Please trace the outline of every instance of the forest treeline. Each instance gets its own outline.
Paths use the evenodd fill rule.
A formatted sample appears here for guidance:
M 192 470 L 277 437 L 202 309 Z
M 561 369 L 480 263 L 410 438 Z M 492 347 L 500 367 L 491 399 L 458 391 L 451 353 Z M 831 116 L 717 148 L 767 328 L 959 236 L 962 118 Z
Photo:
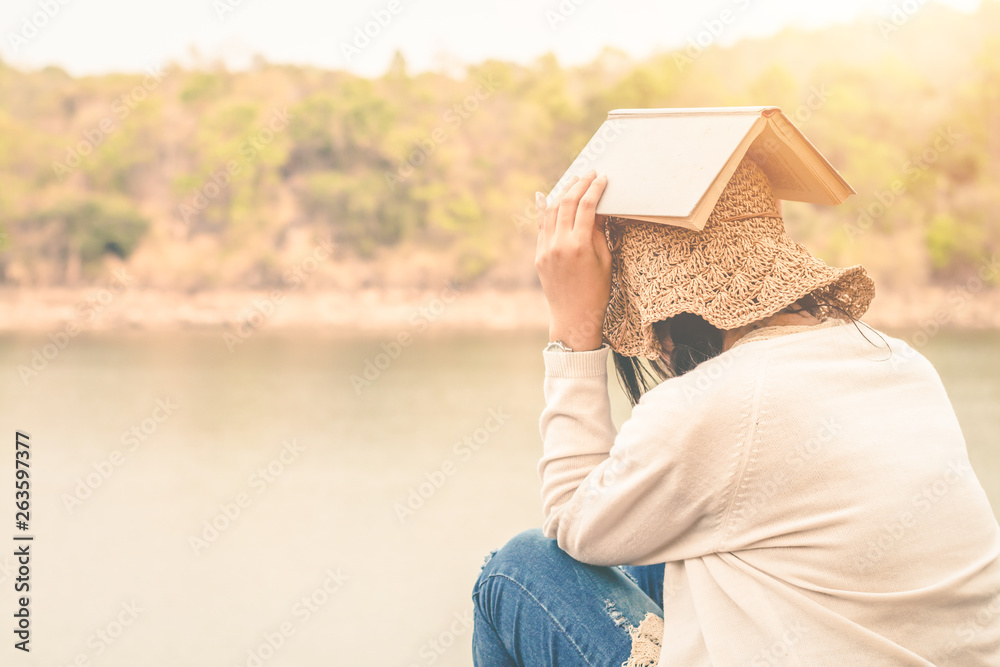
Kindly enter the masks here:
M 781 107 L 859 192 L 839 208 L 786 203 L 786 225 L 793 237 L 833 264 L 863 263 L 886 284 L 960 284 L 979 274 L 1000 246 L 1000 2 L 985 0 L 975 14 L 961 14 L 927 3 L 912 15 L 866 20 L 816 31 L 789 29 L 770 37 L 717 46 L 711 17 L 692 27 L 688 45 L 637 61 L 611 48 L 584 66 L 564 67 L 550 54 L 526 65 L 491 60 L 468 66 L 464 76 L 410 72 L 401 53 L 381 77 L 256 61 L 251 70 L 234 72 L 212 63 L 194 69 L 151 63 L 143 73 L 73 78 L 57 67 L 26 72 L 0 63 L 0 285 L 37 286 L 96 284 L 122 266 L 142 285 L 190 290 L 282 285 L 293 268 L 331 244 L 305 281 L 316 287 L 432 287 L 448 280 L 501 288 L 533 285 L 533 192 L 549 190 L 612 109 L 627 107 L 688 107 L 773 104 Z

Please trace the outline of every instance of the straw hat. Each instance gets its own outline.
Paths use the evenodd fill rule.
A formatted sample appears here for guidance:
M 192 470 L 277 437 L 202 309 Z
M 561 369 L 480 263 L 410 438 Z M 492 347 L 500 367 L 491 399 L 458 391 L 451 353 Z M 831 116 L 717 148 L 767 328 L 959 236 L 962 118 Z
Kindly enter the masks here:
M 604 324 L 604 335 L 613 350 L 627 356 L 659 359 L 661 347 L 651 325 L 682 312 L 694 313 L 722 330 L 738 328 L 777 313 L 807 294 L 813 294 L 820 303 L 833 302 L 858 319 L 865 313 L 875 294 L 874 283 L 862 265 L 833 269 L 786 235 L 767 177 L 756 163 L 744 158 L 727 185 L 702 231 L 696 231 L 666 224 L 608 217 L 607 234 L 612 253 L 612 290 Z M 821 317 L 839 315 L 826 305 L 821 306 Z

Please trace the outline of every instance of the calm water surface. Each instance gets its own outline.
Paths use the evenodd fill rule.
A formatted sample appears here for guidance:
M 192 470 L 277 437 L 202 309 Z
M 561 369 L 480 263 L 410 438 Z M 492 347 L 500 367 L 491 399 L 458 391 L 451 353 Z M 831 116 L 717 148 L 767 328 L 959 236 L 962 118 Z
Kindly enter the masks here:
M 159 666 L 470 665 L 471 588 L 484 554 L 517 532 L 540 523 L 538 460 L 544 332 L 438 336 L 426 331 L 394 359 L 377 358 L 389 337 L 334 337 L 259 333 L 230 353 L 219 334 L 113 334 L 77 337 L 25 385 L 16 370 L 48 341 L 45 336 L 0 336 L 0 428 L 9 447 L 1 462 L 4 499 L 10 499 L 14 429 L 30 432 L 33 456 L 32 652 L 18 664 L 39 665 Z M 920 349 L 938 368 L 966 436 L 973 465 L 996 511 L 1000 511 L 1000 332 L 945 332 Z M 11 620 L 13 558 L 0 556 L 0 611 Z M 613 386 L 616 422 L 628 417 L 627 402 Z M 369 370 L 370 384 L 362 384 L 367 359 L 385 368 Z

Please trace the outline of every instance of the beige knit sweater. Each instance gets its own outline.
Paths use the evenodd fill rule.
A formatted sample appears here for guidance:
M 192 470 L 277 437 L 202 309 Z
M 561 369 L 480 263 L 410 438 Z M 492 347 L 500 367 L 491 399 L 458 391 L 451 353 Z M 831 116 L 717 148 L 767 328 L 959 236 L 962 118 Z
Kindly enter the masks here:
M 903 341 L 884 334 L 892 355 L 876 334 L 862 326 L 873 347 L 853 325 L 833 320 L 814 327 L 754 331 L 719 356 L 647 392 L 617 434 L 611 419 L 607 383 L 608 347 L 592 352 L 544 352 L 546 407 L 539 422 L 545 448 L 540 463 L 545 533 L 577 560 L 598 565 L 665 563 L 663 622 L 650 616 L 634 633 L 633 665 L 655 665 L 651 649 L 663 666 L 796 665 L 1000 665 L 1000 528 L 968 460 L 964 438 L 942 383 L 931 364 Z

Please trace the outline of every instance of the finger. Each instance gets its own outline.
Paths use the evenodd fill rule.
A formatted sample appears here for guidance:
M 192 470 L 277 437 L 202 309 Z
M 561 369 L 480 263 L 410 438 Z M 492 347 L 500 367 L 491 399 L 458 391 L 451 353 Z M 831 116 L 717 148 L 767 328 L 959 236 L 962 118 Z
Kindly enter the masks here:
M 547 206 L 544 215 L 544 222 L 541 233 L 541 243 L 546 247 L 551 244 L 551 240 L 554 236 L 556 232 L 556 228 L 558 211 L 558 206 Z
M 580 200 L 577 209 L 572 233 L 581 240 L 590 239 L 594 233 L 596 218 L 596 207 L 605 189 L 607 182 L 607 176 L 603 174 L 594 178 Z
M 564 190 L 557 201 L 552 206 L 546 206 L 544 230 L 544 238 L 550 239 L 555 235 L 557 218 L 562 199 L 579 180 L 579 177 L 574 176 Z
M 576 217 L 577 210 L 580 200 L 596 177 L 596 171 L 592 170 L 577 181 L 566 193 L 560 201 L 558 218 L 556 226 L 556 234 L 567 234 L 571 232 L 574 226 Z

